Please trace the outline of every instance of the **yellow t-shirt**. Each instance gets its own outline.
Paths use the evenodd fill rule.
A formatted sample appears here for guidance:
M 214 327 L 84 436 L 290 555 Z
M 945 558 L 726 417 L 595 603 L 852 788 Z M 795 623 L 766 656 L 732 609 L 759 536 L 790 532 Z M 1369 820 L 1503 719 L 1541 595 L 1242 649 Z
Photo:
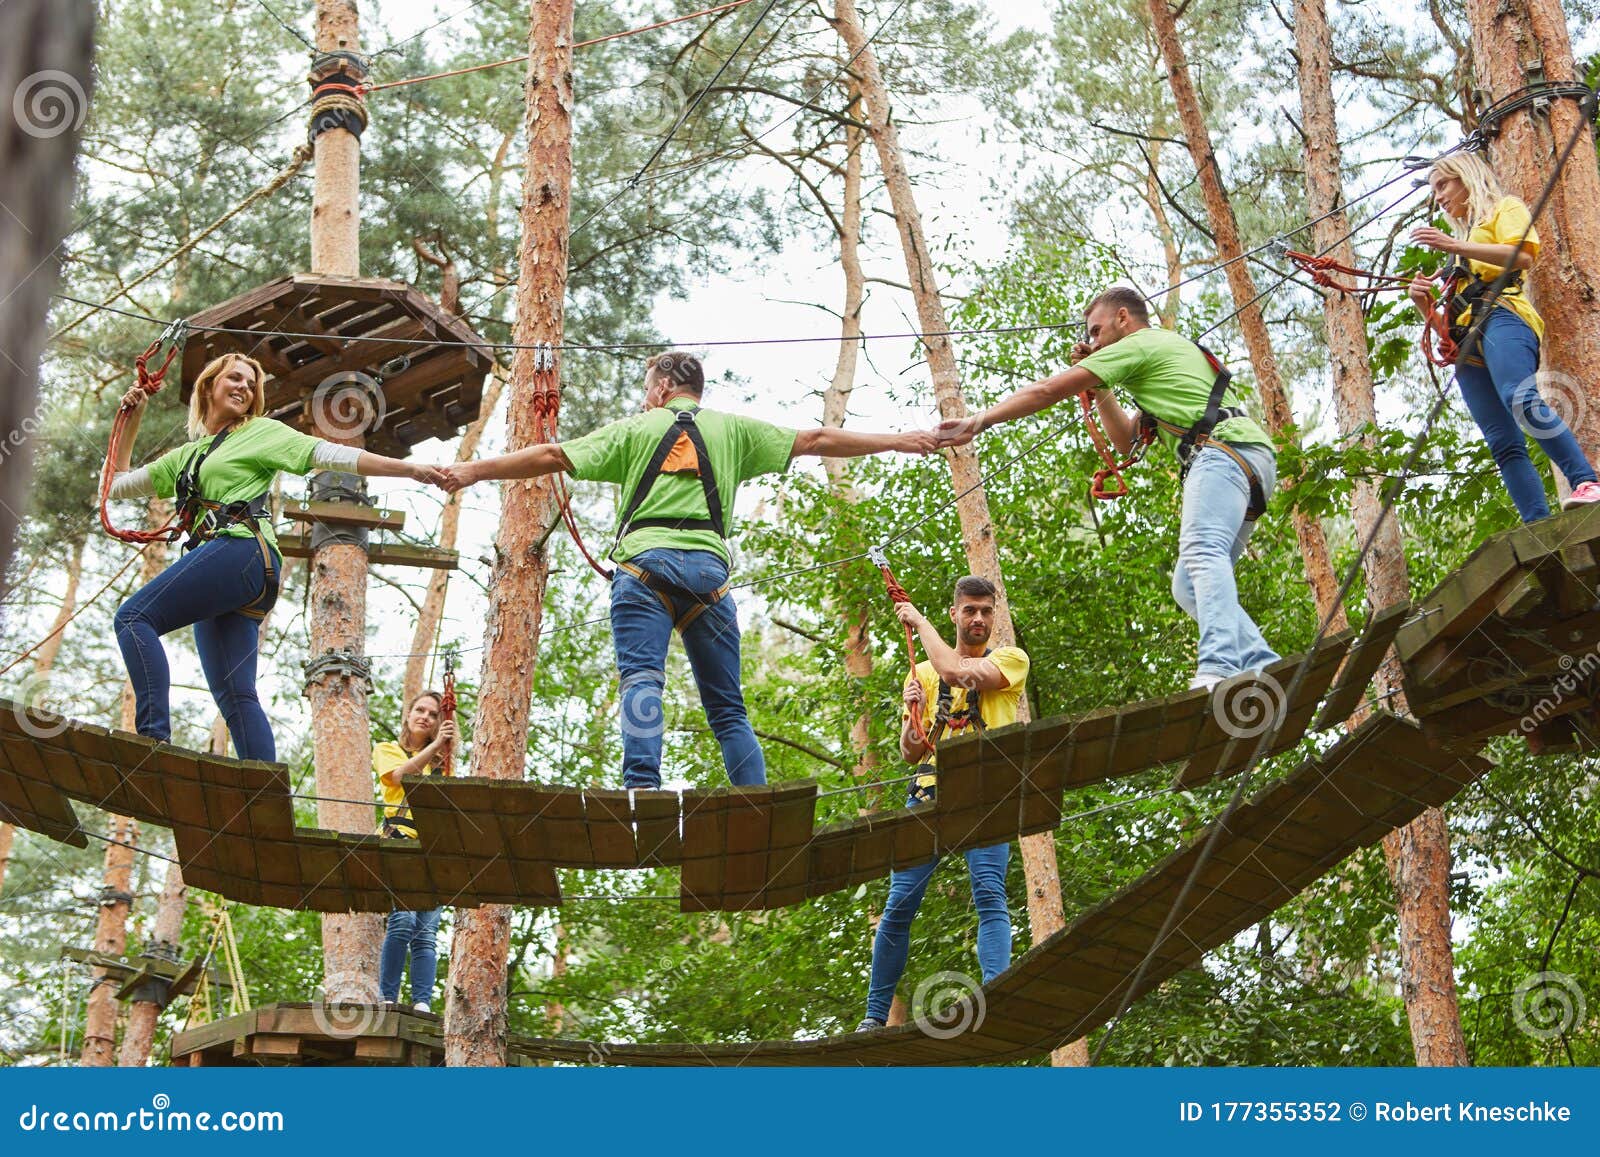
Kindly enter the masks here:
M 1540 246 L 1537 230 L 1531 227 L 1531 214 L 1525 203 L 1517 197 L 1507 196 L 1499 201 L 1489 219 L 1474 225 L 1469 234 L 1468 241 L 1475 244 L 1516 245 L 1528 233 L 1522 248 L 1537 258 Z M 1496 304 L 1511 309 L 1529 325 L 1541 342 L 1545 325 L 1528 298 L 1523 284 L 1513 283 L 1505 287 Z M 1491 282 L 1503 272 L 1503 267 L 1473 260 L 1469 262 L 1470 268 L 1478 277 Z M 1456 324 L 1465 325 L 1472 323 L 1470 306 L 1455 319 Z
M 383 741 L 374 745 L 372 752 L 372 765 L 384 803 L 384 816 L 390 823 L 390 827 L 401 835 L 413 839 L 419 837 L 402 787 L 392 785 L 381 777 L 415 757 L 417 752 L 407 750 L 398 741 Z M 424 776 L 439 774 L 437 763 L 430 763 L 421 772 Z
M 995 649 L 986 656 L 1006 677 L 1009 683 L 1002 689 L 980 691 L 979 696 L 979 709 L 985 729 L 1007 726 L 1016 722 L 1030 664 L 1029 656 L 1020 647 L 1008 646 Z M 916 671 L 926 697 L 923 720 L 924 728 L 931 734 L 937 709 L 939 677 L 931 661 L 924 661 L 917 666 Z M 963 712 L 967 704 L 967 688 L 952 685 L 951 714 Z M 917 776 L 916 787 L 930 787 L 937 779 L 932 773 Z M 936 759 L 930 752 L 925 766 L 932 767 Z M 909 710 L 903 707 L 902 722 L 909 717 Z

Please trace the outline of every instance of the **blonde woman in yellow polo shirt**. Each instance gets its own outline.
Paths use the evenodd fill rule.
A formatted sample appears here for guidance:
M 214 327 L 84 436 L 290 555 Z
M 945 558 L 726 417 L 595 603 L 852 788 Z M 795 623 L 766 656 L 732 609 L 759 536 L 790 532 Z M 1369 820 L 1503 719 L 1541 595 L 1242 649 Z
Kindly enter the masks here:
M 1451 326 L 1472 325 L 1474 301 L 1512 262 L 1518 273 L 1502 290 L 1480 332 L 1480 343 L 1473 357 L 1458 359 L 1454 374 L 1465 404 L 1490 446 L 1507 489 L 1525 524 L 1551 514 L 1543 484 L 1529 456 L 1524 433 L 1530 434 L 1572 487 L 1564 507 L 1600 501 L 1596 472 L 1565 422 L 1540 396 L 1536 379 L 1544 323 L 1527 296 L 1521 279 L 1538 257 L 1540 244 L 1525 202 L 1505 194 L 1491 168 L 1474 153 L 1455 153 L 1434 163 L 1428 175 L 1432 194 L 1451 224 L 1452 233 L 1426 226 L 1411 233 L 1413 242 L 1452 256 L 1462 273 L 1453 278 L 1457 304 Z M 1415 306 L 1428 318 L 1434 290 L 1428 277 L 1418 275 L 1408 289 Z
M 954 648 L 942 640 L 938 628 L 909 603 L 897 604 L 898 617 L 917 631 L 928 657 L 905 684 L 900 754 L 918 769 L 910 785 L 907 806 L 932 801 L 935 792 L 934 745 L 947 731 L 969 725 L 982 729 L 1015 723 L 1029 668 L 1029 657 L 1020 647 L 989 648 L 998 597 L 994 584 L 979 576 L 965 576 L 957 582 L 949 615 L 958 635 Z M 908 961 L 911 926 L 939 861 L 936 857 L 924 864 L 892 872 L 888 897 L 875 936 L 866 1014 L 856 1031 L 884 1028 L 896 988 Z M 1006 891 L 1010 841 L 964 852 L 974 904 L 978 914 L 977 957 L 985 984 L 1010 965 L 1012 931 Z M 925 744 L 909 721 L 914 706 L 928 723 Z
M 418 835 L 404 792 L 402 777 L 410 774 L 439 775 L 442 749 L 457 738 L 456 723 L 452 720 L 441 721 L 442 695 L 431 690 L 419 693 L 406 708 L 398 740 L 375 743 L 372 754 L 373 766 L 385 803 L 382 833 L 391 838 L 416 840 Z M 408 953 L 411 960 L 411 1004 L 419 1011 L 429 1011 L 437 968 L 437 932 L 442 909 L 415 912 L 396 910 L 389 914 L 380 961 L 380 996 L 384 1002 L 397 1003 Z

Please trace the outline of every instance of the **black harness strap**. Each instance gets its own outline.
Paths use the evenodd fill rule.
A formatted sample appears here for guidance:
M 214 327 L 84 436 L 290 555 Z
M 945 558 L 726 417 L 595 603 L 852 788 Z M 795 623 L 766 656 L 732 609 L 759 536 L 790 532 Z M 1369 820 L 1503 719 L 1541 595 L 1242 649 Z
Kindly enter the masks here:
M 1473 271 L 1469 263 L 1458 260 L 1447 270 L 1444 280 L 1447 295 L 1446 314 L 1450 339 L 1459 349 L 1464 343 L 1472 323 L 1460 319 L 1475 317 L 1477 306 L 1492 288 L 1492 282 Z M 1506 300 L 1507 295 L 1519 293 L 1523 290 L 1523 270 L 1517 269 L 1497 299 L 1496 306 L 1504 305 L 1510 308 Z M 1467 283 L 1456 289 L 1457 283 L 1464 279 Z
M 188 537 L 183 546 L 185 552 L 204 544 L 226 528 L 242 522 L 248 526 L 261 552 L 264 570 L 264 584 L 261 593 L 238 611 L 250 618 L 263 618 L 275 603 L 278 591 L 278 557 L 261 532 L 259 521 L 268 515 L 270 492 L 264 492 L 252 499 L 225 503 L 213 502 L 202 497 L 199 476 L 204 462 L 225 440 L 231 429 L 224 429 L 186 463 L 175 484 L 175 501 L 180 512 L 187 511 Z
M 1141 409 L 1140 424 L 1174 435 L 1178 440 L 1175 450 L 1180 466 L 1180 482 L 1186 479 L 1189 468 L 1199 450 L 1208 445 L 1215 446 L 1234 460 L 1245 473 L 1250 489 L 1245 521 L 1257 521 L 1267 510 L 1267 498 L 1259 477 L 1246 458 L 1230 445 L 1213 437 L 1214 428 L 1221 422 L 1244 416 L 1246 411 L 1238 407 L 1223 407 L 1222 403 L 1232 380 L 1232 372 L 1206 347 L 1196 341 L 1196 346 L 1216 373 L 1204 412 L 1187 430 Z
M 649 527 L 666 527 L 676 529 L 713 530 L 719 537 L 727 538 L 722 504 L 704 438 L 695 421 L 698 406 L 676 412 L 674 420 L 662 437 L 623 512 L 612 549 L 613 553 L 624 537 L 633 530 Z M 704 519 L 688 518 L 634 518 L 636 513 L 661 475 L 663 466 L 681 436 L 688 437 L 698 456 L 698 474 L 706 501 L 708 517 Z
M 969 726 L 981 733 L 986 727 L 981 710 L 981 693 L 967 688 L 964 707 L 959 711 L 953 711 L 953 689 L 942 677 L 939 682 L 933 726 L 928 730 L 928 750 L 916 766 L 920 774 L 913 778 L 910 795 L 919 802 L 933 802 L 935 795 L 937 768 L 923 772 L 933 757 L 938 742 L 947 731 L 963 731 Z M 994 648 L 985 648 L 985 657 L 991 653 Z

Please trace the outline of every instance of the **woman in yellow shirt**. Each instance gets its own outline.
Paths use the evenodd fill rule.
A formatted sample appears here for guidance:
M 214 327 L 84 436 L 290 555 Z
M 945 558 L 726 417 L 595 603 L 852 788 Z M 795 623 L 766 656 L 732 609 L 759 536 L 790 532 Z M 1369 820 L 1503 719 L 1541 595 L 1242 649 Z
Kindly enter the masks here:
M 1550 515 L 1543 484 L 1529 456 L 1524 435 L 1531 435 L 1572 488 L 1564 507 L 1600 501 L 1600 487 L 1594 470 L 1565 421 L 1539 395 L 1537 374 L 1544 323 L 1526 295 L 1521 278 L 1538 257 L 1539 240 L 1525 202 L 1505 194 L 1490 167 L 1474 153 L 1455 153 L 1434 163 L 1428 176 L 1433 195 L 1451 224 L 1451 234 L 1426 226 L 1412 232 L 1413 242 L 1454 256 L 1464 272 L 1454 279 L 1457 304 L 1450 325 L 1471 325 L 1474 293 L 1500 276 L 1510 262 L 1518 272 L 1504 288 L 1480 331 L 1480 344 L 1474 356 L 1458 360 L 1455 375 L 1462 397 L 1492 450 L 1507 489 L 1525 524 Z M 1433 295 L 1431 280 L 1420 274 L 1410 285 L 1410 297 L 1427 318 Z
M 431 690 L 420 692 L 406 708 L 398 741 L 386 741 L 373 745 L 373 767 L 386 805 L 382 833 L 391 838 L 416 840 L 418 835 L 404 792 L 402 777 L 409 774 L 431 775 L 441 773 L 442 750 L 458 737 L 454 720 L 441 720 L 443 695 Z M 436 978 L 437 962 L 436 938 L 442 910 L 406 911 L 395 909 L 389 914 L 380 961 L 380 999 L 397 1004 L 408 953 L 411 961 L 411 1004 L 417 1011 L 428 1011 Z

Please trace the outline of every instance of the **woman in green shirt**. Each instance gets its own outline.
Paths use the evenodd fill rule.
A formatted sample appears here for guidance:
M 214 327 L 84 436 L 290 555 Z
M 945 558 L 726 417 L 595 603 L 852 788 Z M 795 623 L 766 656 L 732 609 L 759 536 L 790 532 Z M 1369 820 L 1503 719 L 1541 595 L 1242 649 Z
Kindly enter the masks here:
M 122 399 L 131 414 L 113 466 L 112 499 L 154 495 L 199 504 L 195 535 L 202 542 L 120 605 L 114 627 L 137 698 L 137 732 L 160 740 L 170 740 L 170 674 L 160 637 L 191 624 L 205 677 L 240 758 L 274 761 L 275 742 L 255 689 L 259 621 L 276 597 L 281 563 L 266 500 L 278 471 L 303 475 L 314 469 L 345 470 L 369 476 L 408 477 L 429 484 L 439 477 L 436 467 L 384 457 L 303 434 L 264 416 L 263 368 L 251 357 L 228 353 L 208 363 L 196 379 L 187 422 L 190 441 L 137 470 L 130 470 L 131 450 L 149 394 L 135 386 Z

